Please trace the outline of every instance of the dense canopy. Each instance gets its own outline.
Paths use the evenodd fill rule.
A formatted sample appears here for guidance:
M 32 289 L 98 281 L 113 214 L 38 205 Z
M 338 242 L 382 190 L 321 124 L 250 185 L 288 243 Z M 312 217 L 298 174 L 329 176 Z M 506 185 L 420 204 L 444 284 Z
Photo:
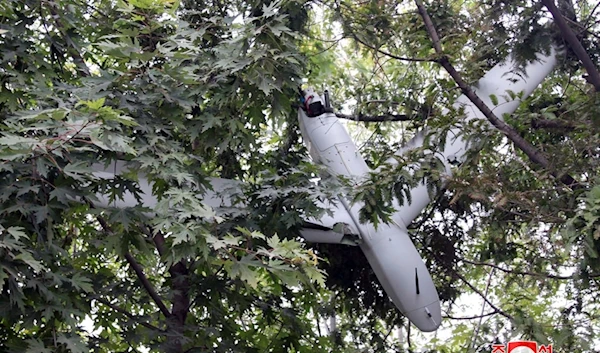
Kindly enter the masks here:
M 5 0 L 0 3 L 0 351 L 16 352 L 491 352 L 493 344 L 519 339 L 534 340 L 566 352 L 599 352 L 600 198 L 600 2 L 582 0 L 486 1 L 206 0 Z M 443 303 L 444 321 L 437 333 L 421 334 L 398 312 L 382 290 L 359 248 L 340 245 L 308 244 L 298 236 L 304 219 L 324 214 L 317 201 L 344 195 L 367 204 L 361 213 L 363 222 L 387 223 L 393 196 L 410 203 L 402 190 L 426 179 L 434 201 L 410 227 L 413 241 L 430 269 Z M 370 167 L 382 167 L 356 188 L 328 177 L 307 155 L 296 120 L 297 88 L 303 84 L 330 91 L 336 107 Z M 556 47 L 561 62 L 549 78 L 512 115 L 501 117 L 508 125 L 498 130 L 486 122 L 462 124 L 463 113 L 451 104 L 491 67 L 513 53 L 522 64 Z M 229 216 L 218 215 L 197 196 L 212 176 L 241 181 L 244 202 Z M 445 130 L 458 126 L 473 146 L 466 160 L 446 178 L 434 153 Z M 127 192 L 139 193 L 139 172 L 148 176 L 160 201 L 155 209 L 97 207 L 97 192 L 117 199 Z M 424 127 L 431 133 L 425 146 L 401 157 L 393 167 L 384 163 L 397 149 Z M 116 160 L 127 160 L 134 170 L 110 181 L 93 174 L 93 164 L 107 165 Z M 418 172 L 408 171 L 418 162 Z

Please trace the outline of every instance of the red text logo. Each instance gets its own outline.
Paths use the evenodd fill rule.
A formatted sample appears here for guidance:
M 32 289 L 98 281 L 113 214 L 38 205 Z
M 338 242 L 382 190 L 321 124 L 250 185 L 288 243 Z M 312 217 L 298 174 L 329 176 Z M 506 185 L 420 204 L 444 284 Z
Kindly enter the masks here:
M 534 341 L 509 341 L 506 345 L 498 344 L 492 344 L 492 353 L 552 353 L 552 345 L 539 345 Z

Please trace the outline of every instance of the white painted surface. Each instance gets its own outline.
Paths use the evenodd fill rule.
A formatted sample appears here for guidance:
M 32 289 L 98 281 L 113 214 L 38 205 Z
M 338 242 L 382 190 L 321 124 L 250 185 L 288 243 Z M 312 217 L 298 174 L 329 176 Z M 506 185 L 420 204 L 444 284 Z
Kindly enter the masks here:
M 360 233 L 362 240 L 360 246 L 385 291 L 398 309 L 420 330 L 428 332 L 436 330 L 441 322 L 441 309 L 438 295 L 428 270 L 409 237 L 404 223 L 382 224 L 376 230 L 371 223 L 362 224 L 358 222 L 361 204 L 351 205 L 341 200 Z M 343 176 L 353 178 L 358 182 L 371 171 L 360 154 L 347 132 L 333 113 L 326 113 L 317 117 L 308 117 L 301 108 L 297 113 L 304 140 L 309 142 L 310 153 L 316 161 L 326 166 L 329 173 L 335 176 Z

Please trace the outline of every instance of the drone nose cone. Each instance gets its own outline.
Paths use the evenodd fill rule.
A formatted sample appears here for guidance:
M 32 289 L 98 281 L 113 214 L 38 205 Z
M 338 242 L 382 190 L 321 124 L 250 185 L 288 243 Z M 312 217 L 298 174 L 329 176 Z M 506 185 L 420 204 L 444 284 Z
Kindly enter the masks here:
M 424 332 L 431 332 L 436 331 L 439 327 L 441 323 L 441 309 L 439 300 L 420 308 L 412 311 L 405 314 L 408 319 L 420 330 Z
M 417 327 L 421 330 L 427 332 L 435 331 L 441 324 L 441 311 L 439 297 L 433 281 L 424 263 L 408 235 L 406 229 L 394 224 L 380 225 L 376 230 L 363 225 L 363 229 L 371 230 L 363 238 L 361 248 L 369 261 L 382 286 L 396 307 Z

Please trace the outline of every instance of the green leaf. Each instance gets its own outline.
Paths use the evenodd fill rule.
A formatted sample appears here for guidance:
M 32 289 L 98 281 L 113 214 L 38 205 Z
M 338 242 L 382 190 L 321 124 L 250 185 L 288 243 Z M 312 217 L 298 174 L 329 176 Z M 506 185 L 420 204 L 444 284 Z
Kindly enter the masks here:
M 92 283 L 90 278 L 84 277 L 81 274 L 77 273 L 70 279 L 72 285 L 76 288 L 76 289 L 81 290 L 87 293 L 91 293 L 94 291 Z
M 169 236 L 173 241 L 173 245 L 176 245 L 182 243 L 187 242 L 191 240 L 190 233 L 186 230 L 188 229 L 181 229 L 181 230 L 174 232 Z
M 4 267 L 0 265 L 0 286 L 4 286 L 5 284 L 6 279 L 8 279 L 8 275 L 6 271 L 2 268 Z
M 29 240 L 29 236 L 24 232 L 24 228 L 22 227 L 15 226 L 4 229 L 18 242 L 20 242 L 20 239 L 23 238 L 27 240 Z
M 92 110 L 98 110 L 105 105 L 105 98 L 103 97 L 96 100 L 90 101 L 82 101 L 78 104 L 84 105 Z
M 231 275 L 239 277 L 242 280 L 255 289 L 257 288 L 260 281 L 261 276 L 259 272 L 253 264 L 260 265 L 260 263 L 253 261 L 254 255 L 247 255 L 240 261 L 235 261 L 231 269 Z
M 31 338 L 33 339 L 28 339 L 26 340 L 27 346 L 27 348 L 24 353 L 52 353 L 53 351 L 52 349 L 46 348 L 44 344 L 40 340 Z
M 85 181 L 85 176 L 89 175 L 94 171 L 89 167 L 88 167 L 86 162 L 77 162 L 73 163 L 69 163 L 63 168 L 63 172 L 68 176 L 76 180 L 81 181 Z
M 19 260 L 30 266 L 34 271 L 35 272 L 39 272 L 43 270 L 44 266 L 38 261 L 34 259 L 31 253 L 27 252 L 21 252 L 21 253 L 16 256 L 15 256 L 14 260 Z
M 304 271 L 310 280 L 317 282 L 318 286 L 325 287 L 325 277 L 323 271 L 318 268 L 315 266 L 308 266 L 303 268 Z
M 496 95 L 492 94 L 489 96 L 491 101 L 493 105 L 497 106 L 498 104 L 498 99 Z
M 39 144 L 38 140 L 32 138 L 28 138 L 15 135 L 6 135 L 2 137 L 0 137 L 0 145 L 4 145 L 10 147 L 14 147 L 17 145 L 27 145 L 31 146 Z
M 88 347 L 83 341 L 81 337 L 74 335 L 68 336 L 64 334 L 57 334 L 57 342 L 65 345 L 71 353 L 88 353 L 89 351 Z

